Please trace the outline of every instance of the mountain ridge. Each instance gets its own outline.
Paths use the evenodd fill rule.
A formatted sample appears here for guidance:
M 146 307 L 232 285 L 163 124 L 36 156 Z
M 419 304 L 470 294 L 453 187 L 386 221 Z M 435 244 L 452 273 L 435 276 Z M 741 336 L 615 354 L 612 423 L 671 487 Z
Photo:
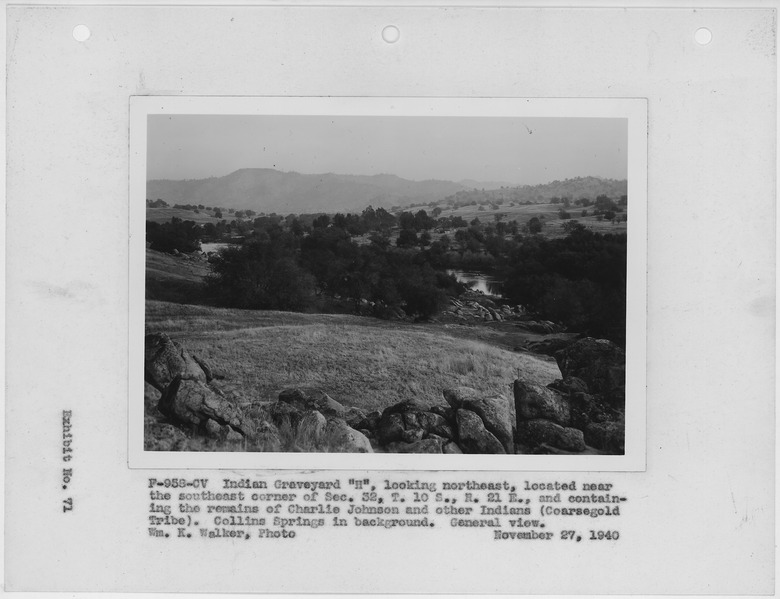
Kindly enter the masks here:
M 537 200 L 557 195 L 579 196 L 584 195 L 625 193 L 625 180 L 604 179 L 597 177 L 581 177 L 537 185 L 504 185 L 502 191 L 490 186 L 499 182 L 481 182 L 467 179 L 458 182 L 435 179 L 416 181 L 388 173 L 369 175 L 350 175 L 334 173 L 309 174 L 258 167 L 239 169 L 227 175 L 200 179 L 157 179 L 147 181 L 147 200 L 161 199 L 170 204 L 200 204 L 237 209 L 250 209 L 260 213 L 281 213 L 350 212 L 361 211 L 369 205 L 386 208 L 443 201 L 454 196 L 475 192 L 478 185 L 489 193 L 510 192 Z
M 182 180 L 159 179 L 147 181 L 147 199 L 164 199 L 167 203 L 193 203 L 240 209 L 252 209 L 258 212 L 328 212 L 361 210 L 369 205 L 388 208 L 394 205 L 436 201 L 463 189 L 462 185 L 449 181 L 434 180 L 414 181 L 389 174 L 367 175 L 347 175 L 334 173 L 306 174 L 263 168 L 248 168 L 238 170 L 222 177 Z

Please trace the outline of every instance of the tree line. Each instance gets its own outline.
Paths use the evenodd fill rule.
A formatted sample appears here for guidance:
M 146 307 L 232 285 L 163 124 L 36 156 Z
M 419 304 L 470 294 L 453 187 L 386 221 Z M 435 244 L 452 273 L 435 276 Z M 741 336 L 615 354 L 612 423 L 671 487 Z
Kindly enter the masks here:
M 207 283 L 210 294 L 222 306 L 259 309 L 310 310 L 323 298 L 337 298 L 352 302 L 354 311 L 371 313 L 381 317 L 393 315 L 400 307 L 406 314 L 424 318 L 434 315 L 447 300 L 448 293 L 457 294 L 465 289 L 454 278 L 433 268 L 423 252 L 392 247 L 382 235 L 376 235 L 369 244 L 361 245 L 354 242 L 346 230 L 336 226 L 318 227 L 304 236 L 276 225 L 248 242 L 223 249 L 212 261 L 212 273 Z
M 536 216 L 525 223 L 501 221 L 501 214 L 482 222 L 478 217 L 469 222 L 459 217 L 437 218 L 423 210 L 394 214 L 369 207 L 360 214 L 263 216 L 247 221 L 199 225 L 178 219 L 162 224 L 147 222 L 147 237 L 152 249 L 194 251 L 202 240 L 213 240 L 229 234 L 243 237 L 243 243 L 230 246 L 211 258 L 212 273 L 207 282 L 208 295 L 219 305 L 242 308 L 320 311 L 329 298 L 349 303 L 354 311 L 388 318 L 400 310 L 423 319 L 434 315 L 445 305 L 448 295 L 459 295 L 465 288 L 445 272 L 448 268 L 486 272 L 500 281 L 504 302 L 523 305 L 544 318 L 565 324 L 571 330 L 625 343 L 626 234 L 596 234 L 572 219 L 564 225 L 565 237 L 550 240 L 539 234 L 541 223 Z M 613 208 L 602 201 L 598 209 Z

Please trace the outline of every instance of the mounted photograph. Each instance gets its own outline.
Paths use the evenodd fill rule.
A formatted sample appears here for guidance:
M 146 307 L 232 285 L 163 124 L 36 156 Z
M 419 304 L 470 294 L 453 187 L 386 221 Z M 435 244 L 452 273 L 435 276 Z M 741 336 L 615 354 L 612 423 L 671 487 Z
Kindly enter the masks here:
M 130 448 L 140 464 L 187 464 L 339 466 L 328 457 L 352 454 L 350 467 L 531 468 L 644 468 L 644 280 L 646 269 L 646 113 L 644 100 L 479 100 L 263 98 L 134 98 L 131 108 L 131 274 L 134 342 L 131 347 Z

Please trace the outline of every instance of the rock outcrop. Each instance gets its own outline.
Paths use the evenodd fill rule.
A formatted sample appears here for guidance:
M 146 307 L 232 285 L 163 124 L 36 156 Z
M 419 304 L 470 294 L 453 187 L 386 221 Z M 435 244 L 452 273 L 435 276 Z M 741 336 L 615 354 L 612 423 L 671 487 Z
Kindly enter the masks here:
M 510 402 L 507 398 L 498 396 L 486 396 L 469 387 L 456 387 L 443 390 L 443 396 L 449 406 L 439 404 L 433 405 L 414 399 L 404 401 L 390 406 L 380 413 L 371 413 L 358 426 L 371 439 L 375 451 L 405 453 L 479 454 L 514 453 L 513 421 Z
M 531 383 L 527 383 L 521 380 L 515 380 L 513 387 L 514 391 L 515 409 L 518 421 L 534 419 L 546 419 L 561 425 L 568 425 L 571 417 L 570 404 L 565 396 L 555 389 Z
M 347 410 L 344 406 L 319 389 L 308 387 L 302 388 L 293 388 L 283 390 L 279 395 L 279 401 L 290 405 L 299 410 L 316 410 L 328 417 L 340 417 L 344 415 Z
M 156 333 L 145 336 L 145 380 L 162 393 L 177 376 L 184 380 L 207 382 L 207 375 L 201 367 L 185 349 L 179 343 L 172 341 L 168 335 L 163 333 Z
M 431 403 L 412 398 L 373 412 L 345 406 L 322 390 L 310 387 L 285 388 L 276 401 L 260 403 L 237 392 L 203 360 L 188 353 L 181 344 L 160 333 L 146 337 L 145 380 L 145 447 L 149 450 L 171 451 L 209 449 L 282 452 L 370 453 L 375 452 L 447 454 L 503 454 L 524 453 L 575 454 L 583 452 L 622 454 L 625 449 L 625 353 L 610 341 L 586 338 L 571 343 L 554 353 L 564 378 L 544 386 L 517 379 L 512 385 L 514 402 L 501 395 L 490 395 L 466 386 L 443 389 L 443 401 Z
M 625 406 L 625 351 L 612 342 L 604 339 L 596 339 L 588 337 L 580 340 L 557 352 L 554 356 L 564 377 L 577 377 L 586 383 L 590 392 L 601 395 L 614 407 L 619 409 Z
M 217 394 L 204 383 L 197 380 L 184 379 L 178 374 L 166 388 L 163 392 L 158 404 L 158 410 L 172 422 L 196 427 L 205 426 L 209 420 L 221 425 L 230 427 L 246 437 L 251 437 L 255 431 L 252 424 L 233 403 Z
M 515 399 L 516 427 L 516 440 L 519 445 L 536 453 L 578 453 L 590 447 L 607 454 L 623 454 L 625 449 L 625 354 L 621 348 L 608 340 L 584 338 L 570 344 L 554 354 L 564 377 L 544 387 L 516 380 L 513 386 Z
M 445 398 L 454 410 L 464 409 L 473 412 L 479 416 L 485 428 L 500 442 L 506 453 L 514 453 L 513 426 L 509 403 L 506 398 L 500 396 L 490 397 L 479 397 L 476 391 L 463 387 L 452 390 L 445 390 L 444 394 Z
M 374 453 L 368 438 L 357 430 L 353 429 L 343 420 L 336 418 L 328 419 L 323 431 L 321 444 L 316 446 L 316 450 L 334 453 Z
M 500 454 L 505 453 L 504 448 L 499 440 L 491 433 L 486 428 L 481 418 L 475 413 L 466 409 L 459 409 L 456 414 L 456 418 L 458 427 L 459 446 L 464 453 L 479 454 Z
M 449 303 L 440 316 L 443 321 L 453 321 L 465 324 L 473 322 L 501 322 L 507 320 L 516 320 L 525 316 L 525 310 L 520 306 L 514 306 L 500 305 L 480 293 L 472 291 L 467 291 L 458 298 L 450 298 Z

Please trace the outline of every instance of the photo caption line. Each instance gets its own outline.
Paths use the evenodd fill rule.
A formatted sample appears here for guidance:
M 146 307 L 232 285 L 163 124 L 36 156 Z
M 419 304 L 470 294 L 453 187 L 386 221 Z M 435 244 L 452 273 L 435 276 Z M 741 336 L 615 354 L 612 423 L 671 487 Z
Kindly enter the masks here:
M 578 480 L 511 480 L 503 478 L 487 481 L 468 480 L 434 481 L 419 477 L 403 480 L 367 477 L 349 477 L 320 480 L 221 478 L 149 478 L 147 490 L 149 502 L 147 517 L 147 536 L 159 539 L 297 539 L 318 529 L 351 528 L 378 529 L 412 528 L 434 530 L 446 527 L 460 529 L 479 529 L 495 541 L 528 540 L 581 542 L 586 541 L 617 541 L 620 537 L 621 507 L 628 499 L 613 483 L 602 478 Z

